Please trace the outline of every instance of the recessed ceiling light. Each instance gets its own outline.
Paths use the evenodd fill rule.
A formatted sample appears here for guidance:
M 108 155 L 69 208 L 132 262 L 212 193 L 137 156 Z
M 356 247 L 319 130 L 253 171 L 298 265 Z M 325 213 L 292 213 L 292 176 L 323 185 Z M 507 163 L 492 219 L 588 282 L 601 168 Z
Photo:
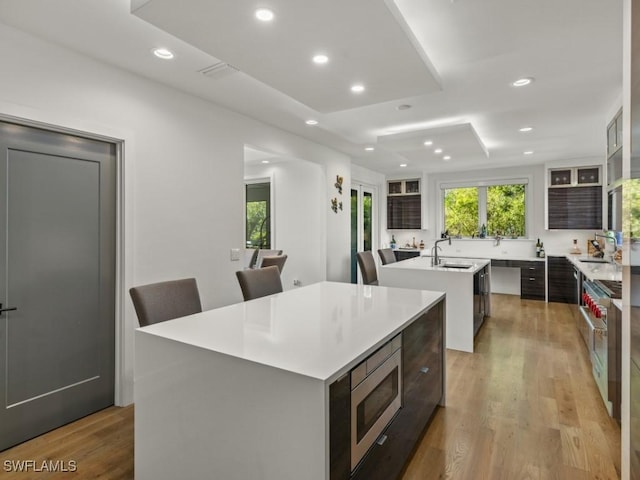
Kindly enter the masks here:
M 524 151 L 523 154 L 526 155 L 531 155 L 535 152 L 531 151 Z
M 521 132 L 529 132 L 533 130 L 533 127 L 523 127 L 518 130 Z
M 364 91 L 365 89 L 365 87 L 361 84 L 355 84 L 351 86 L 351 91 L 355 93 L 360 93 Z
M 365 149 L 363 150 L 368 151 L 373 151 L 376 149 L 373 147 L 365 147 Z
M 442 153 L 443 150 L 440 148 L 437 149 L 436 150 L 435 148 L 434 153 L 438 154 Z
M 305 121 L 306 124 L 311 126 L 319 124 L 318 123 L 318 121 L 311 119 Z
M 255 11 L 255 17 L 259 20 L 264 22 L 268 22 L 273 20 L 274 19 L 274 15 L 273 11 L 270 10 L 265 8 L 260 8 Z
M 534 81 L 534 77 L 524 77 L 512 82 L 512 86 L 517 87 L 525 86 L 530 84 Z
M 451 157 L 447 155 L 448 156 L 444 156 L 443 159 L 443 160 L 447 161 L 451 159 Z
M 403 168 L 408 166 L 406 165 L 408 164 L 403 164 L 405 163 L 398 165 Z
M 323 54 L 318 54 L 313 57 L 313 62 L 317 64 L 324 64 L 328 62 L 329 60 L 328 56 Z
M 396 107 L 397 110 L 406 110 L 412 108 L 412 106 L 408 104 L 401 104 Z
M 165 48 L 154 48 L 152 51 L 155 56 L 162 59 L 173 59 L 174 57 L 174 53 L 169 50 Z
M 269 163 L 269 160 L 262 160 L 262 162 L 260 163 L 267 164 Z
M 424 142 L 424 145 L 427 146 L 431 146 L 433 143 L 433 141 L 429 140 L 428 140 Z

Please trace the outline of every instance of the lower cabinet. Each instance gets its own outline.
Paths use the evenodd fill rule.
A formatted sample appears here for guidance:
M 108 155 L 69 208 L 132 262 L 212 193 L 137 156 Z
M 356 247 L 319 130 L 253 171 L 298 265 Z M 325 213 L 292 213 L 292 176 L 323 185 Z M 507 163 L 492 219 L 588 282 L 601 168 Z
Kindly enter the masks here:
M 376 443 L 353 473 L 349 472 L 350 446 L 350 425 L 349 374 L 332 384 L 330 390 L 330 450 L 331 480 L 391 480 L 399 478 L 406 463 L 414 450 L 437 407 L 443 400 L 445 382 L 444 315 L 444 301 L 441 301 L 406 328 L 402 333 L 402 407 L 384 432 L 387 438 L 381 445 Z M 347 432 L 343 429 L 347 426 Z
M 521 299 L 545 300 L 545 262 L 541 261 L 501 260 L 492 260 L 492 267 L 520 268 Z
M 418 251 L 412 251 L 394 250 L 394 254 L 396 258 L 396 261 L 400 261 L 420 256 L 420 252 Z
M 577 304 L 578 300 L 576 280 L 574 276 L 574 267 L 565 256 L 547 256 L 548 280 L 548 302 L 557 302 L 573 304 Z

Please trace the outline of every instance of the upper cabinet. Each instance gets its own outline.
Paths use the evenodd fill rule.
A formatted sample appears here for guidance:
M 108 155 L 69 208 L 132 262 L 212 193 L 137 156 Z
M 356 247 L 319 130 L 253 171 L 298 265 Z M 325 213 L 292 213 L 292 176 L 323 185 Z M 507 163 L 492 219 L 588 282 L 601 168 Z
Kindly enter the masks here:
M 421 184 L 420 179 L 407 179 L 405 180 L 393 180 L 387 182 L 387 229 L 421 229 L 422 217 L 422 213 Z
M 388 190 L 387 188 L 387 193 L 389 196 L 400 195 L 413 195 L 421 193 L 420 188 L 420 179 L 409 179 L 405 180 L 392 180 L 387 182 Z
M 622 124 L 622 110 L 620 110 L 609 124 L 607 128 L 607 186 L 610 188 L 614 188 L 622 179 Z
M 580 167 L 550 169 L 547 194 L 548 218 L 548 229 L 602 229 L 602 206 L 603 202 L 602 179 L 601 166 L 586 166 Z
M 614 119 L 610 122 L 607 128 L 607 157 L 609 157 L 616 153 L 622 146 L 622 109 L 616 115 Z

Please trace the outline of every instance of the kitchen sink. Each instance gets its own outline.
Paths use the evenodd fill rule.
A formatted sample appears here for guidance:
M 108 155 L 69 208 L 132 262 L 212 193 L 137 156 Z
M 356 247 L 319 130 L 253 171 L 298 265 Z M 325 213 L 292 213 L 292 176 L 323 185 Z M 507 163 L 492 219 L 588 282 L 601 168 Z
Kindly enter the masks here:
M 473 267 L 473 265 L 471 264 L 462 264 L 454 263 L 456 264 L 450 263 L 445 263 L 440 265 L 441 267 L 459 269 L 468 269 Z
M 578 260 L 582 263 L 609 263 L 609 261 L 601 258 L 590 258 L 588 259 L 580 259 Z

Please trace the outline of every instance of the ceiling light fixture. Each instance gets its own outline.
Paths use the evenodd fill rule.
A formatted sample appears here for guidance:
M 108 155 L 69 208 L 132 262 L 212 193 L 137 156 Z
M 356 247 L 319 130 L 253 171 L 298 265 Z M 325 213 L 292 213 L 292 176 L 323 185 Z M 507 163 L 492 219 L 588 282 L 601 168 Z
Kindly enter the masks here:
M 269 22 L 273 20 L 274 19 L 274 15 L 273 11 L 270 10 L 265 8 L 260 8 L 255 11 L 255 17 L 259 20 L 265 22 Z
M 444 151 L 440 148 L 436 149 L 434 151 L 435 154 L 440 154 Z
M 535 152 L 531 151 L 524 151 L 523 154 L 526 155 L 531 155 Z
M 530 84 L 534 81 L 534 77 L 524 77 L 512 82 L 511 86 L 518 87 L 526 86 Z
M 403 168 L 408 166 L 406 165 L 408 164 L 403 163 L 403 164 L 398 165 Z
M 355 84 L 351 86 L 351 91 L 355 93 L 360 93 L 364 91 L 365 89 L 365 87 L 361 84 Z
M 328 56 L 323 54 L 318 54 L 313 57 L 313 62 L 317 64 L 326 64 L 329 60 Z
M 311 119 L 307 120 L 306 119 L 305 123 L 310 126 L 313 126 L 318 124 L 318 121 Z
M 373 151 L 376 149 L 373 147 L 365 147 L 364 150 L 367 151 Z
M 169 50 L 165 48 L 154 48 L 152 51 L 155 56 L 161 59 L 169 60 L 174 58 L 174 53 Z
M 262 163 L 265 164 L 269 164 L 269 160 L 262 160 L 261 164 Z
M 424 142 L 424 145 L 427 146 L 431 146 L 433 143 L 433 141 L 429 140 L 428 140 Z
M 533 130 L 533 127 L 523 127 L 518 130 L 521 132 L 529 132 Z
M 447 155 L 448 156 L 444 156 L 443 159 L 444 161 L 448 161 L 452 158 L 451 157 Z

